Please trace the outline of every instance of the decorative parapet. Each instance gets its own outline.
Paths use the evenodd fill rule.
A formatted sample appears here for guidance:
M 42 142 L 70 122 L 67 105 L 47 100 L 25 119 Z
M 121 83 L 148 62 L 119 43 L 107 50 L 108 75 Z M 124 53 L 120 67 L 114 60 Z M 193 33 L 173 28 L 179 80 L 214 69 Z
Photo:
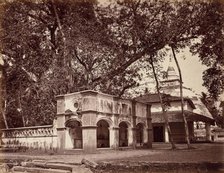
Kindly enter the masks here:
M 57 134 L 56 130 L 53 127 L 53 125 L 49 125 L 47 126 L 39 126 L 27 127 L 15 128 L 5 129 L 1 129 L 2 134 L 2 138 L 17 138 L 32 137 L 30 138 L 39 137 L 56 136 Z
M 1 134 L 1 145 L 2 145 L 6 147 L 10 147 L 17 148 L 24 147 L 27 149 L 48 149 L 52 150 L 57 148 L 57 133 L 56 129 L 54 125 L 45 125 L 47 126 L 42 126 L 24 127 L 18 128 L 2 129 L 0 130 Z

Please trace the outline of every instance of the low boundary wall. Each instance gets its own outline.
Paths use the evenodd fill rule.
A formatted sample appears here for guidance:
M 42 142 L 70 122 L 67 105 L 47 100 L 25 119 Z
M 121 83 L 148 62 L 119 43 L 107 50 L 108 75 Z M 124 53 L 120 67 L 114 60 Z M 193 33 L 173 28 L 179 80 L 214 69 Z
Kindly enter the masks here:
M 52 149 L 57 148 L 57 133 L 56 128 L 53 127 L 53 125 L 48 125 L 44 126 L 40 126 L 24 127 L 17 128 L 1 129 L 1 145 L 4 145 L 8 147 L 25 147 L 28 149 Z

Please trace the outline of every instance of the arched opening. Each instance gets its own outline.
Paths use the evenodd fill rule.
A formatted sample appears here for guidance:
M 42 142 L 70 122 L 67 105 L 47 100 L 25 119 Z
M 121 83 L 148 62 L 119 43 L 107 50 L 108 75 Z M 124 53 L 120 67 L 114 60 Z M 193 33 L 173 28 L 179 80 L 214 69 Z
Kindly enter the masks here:
M 72 140 L 74 150 L 75 149 L 81 149 L 82 147 L 82 126 L 80 122 L 76 120 L 72 119 L 70 121 L 69 119 L 66 123 L 66 127 L 69 127 L 69 134 Z
M 110 145 L 110 143 L 109 138 L 110 140 L 109 131 L 109 126 L 108 122 L 104 120 L 101 120 L 97 122 L 97 148 L 108 148 Z
M 164 142 L 165 141 L 164 136 L 164 131 L 165 131 L 163 126 L 161 125 L 156 126 L 158 125 L 154 126 L 153 127 L 153 141 L 156 142 Z
M 127 123 L 123 122 L 122 121 L 119 125 L 119 146 L 122 147 L 128 146 L 128 127 Z
M 136 126 L 136 135 L 137 145 L 138 145 L 142 146 L 143 144 L 143 138 L 144 132 L 143 131 L 144 127 L 142 123 L 138 123 Z

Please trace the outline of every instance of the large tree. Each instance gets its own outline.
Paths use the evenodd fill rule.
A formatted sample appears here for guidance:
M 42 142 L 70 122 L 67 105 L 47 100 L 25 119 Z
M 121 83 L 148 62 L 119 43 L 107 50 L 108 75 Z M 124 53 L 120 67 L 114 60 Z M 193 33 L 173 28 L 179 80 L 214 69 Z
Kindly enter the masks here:
M 193 54 L 197 54 L 204 65 L 208 66 L 208 69 L 204 71 L 203 76 L 203 81 L 204 81 L 203 85 L 207 88 L 210 95 L 213 99 L 217 100 L 220 94 L 224 92 L 224 3 L 219 0 L 211 0 L 206 3 L 202 3 L 202 8 L 204 11 L 203 19 L 199 21 L 197 29 L 194 32 L 199 35 L 197 43 L 191 45 L 190 47 Z
M 7 93 L 6 98 L 7 104 L 6 114 L 9 120 L 16 117 L 21 121 L 10 121 L 10 126 L 27 125 L 32 125 L 40 123 L 40 118 L 45 119 L 44 123 L 50 123 L 55 114 L 55 95 L 78 91 L 85 89 L 93 89 L 121 96 L 127 88 L 137 85 L 137 81 L 140 77 L 137 71 L 141 69 L 146 55 L 151 55 L 155 54 L 166 46 L 174 43 L 179 49 L 190 45 L 195 52 L 202 51 L 201 47 L 206 45 L 202 38 L 207 37 L 207 33 L 202 31 L 206 30 L 210 31 L 210 24 L 206 24 L 210 12 L 212 13 L 219 4 L 212 2 L 191 2 L 186 1 L 173 3 L 166 1 L 135 1 L 127 0 L 119 1 L 107 7 L 98 7 L 95 1 L 76 1 L 44 0 L 34 2 L 26 0 L 9 1 L 4 4 L 4 13 L 1 13 L 3 33 L 1 33 L 2 47 L 1 53 L 4 54 L 4 68 L 6 72 L 6 87 Z M 199 38 L 201 42 L 190 42 L 194 38 Z M 19 124 L 12 124 L 15 122 L 22 122 Z M 215 6 L 211 10 L 209 6 Z M 31 107 L 28 103 L 32 103 Z
M 115 77 L 106 83 L 101 81 L 94 82 L 94 80 L 105 74 L 119 63 L 113 49 L 104 43 L 105 27 L 97 19 L 94 10 L 96 5 L 94 1 L 80 1 L 76 2 L 68 1 L 64 2 L 60 1 L 39 1 L 35 3 L 30 1 L 12 1 L 4 4 L 4 14 L 2 18 L 2 26 L 4 30 L 1 37 L 3 46 L 1 51 L 3 55 L 6 84 L 6 114 L 10 127 L 19 126 L 50 124 L 55 114 L 55 95 L 78 91 L 86 89 L 94 89 L 120 96 L 124 94 L 125 90 L 137 84 L 139 66 L 132 65 L 124 70 Z

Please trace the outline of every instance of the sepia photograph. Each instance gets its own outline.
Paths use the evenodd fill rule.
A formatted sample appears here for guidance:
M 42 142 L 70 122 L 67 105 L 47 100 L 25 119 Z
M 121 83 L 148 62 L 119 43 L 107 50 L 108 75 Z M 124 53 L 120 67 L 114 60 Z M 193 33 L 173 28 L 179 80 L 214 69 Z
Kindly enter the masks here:
M 0 173 L 182 173 L 224 173 L 224 1 L 220 0 L 0 0 Z

